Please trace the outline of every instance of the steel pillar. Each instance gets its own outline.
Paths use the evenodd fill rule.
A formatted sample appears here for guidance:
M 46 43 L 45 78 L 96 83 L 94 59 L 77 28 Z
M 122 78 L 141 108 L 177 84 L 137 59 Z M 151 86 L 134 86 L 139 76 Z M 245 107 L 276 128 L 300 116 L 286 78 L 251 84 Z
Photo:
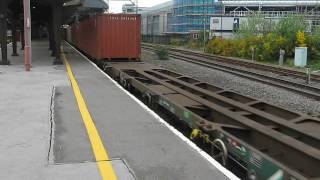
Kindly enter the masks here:
M 50 22 L 52 21 L 48 22 L 48 31 L 49 45 L 49 50 L 53 50 L 53 42 L 54 44 L 53 39 L 52 26 L 52 22 Z
M 54 50 L 53 46 L 54 48 L 54 42 L 53 31 L 53 27 L 52 23 L 53 19 L 52 14 L 53 16 L 52 12 L 52 8 L 53 7 L 49 8 L 48 17 L 48 25 L 47 23 L 48 31 L 49 46 L 49 50 L 53 51 Z
M 53 63 L 55 65 L 63 64 L 62 60 L 61 59 L 61 49 L 60 51 L 61 44 L 61 32 L 62 14 L 62 4 L 60 0 L 58 0 L 53 3 L 52 11 L 53 9 L 53 27 L 54 43 L 55 59 Z
M 49 50 L 53 51 L 51 52 L 51 56 L 55 56 L 55 43 L 53 29 L 53 21 L 51 16 L 48 24 L 49 43 Z
M 12 47 L 13 51 L 12 56 L 19 56 L 19 54 L 17 52 L 17 19 L 15 17 L 12 19 L 12 23 L 11 27 L 12 25 L 11 31 L 12 29 Z
M 25 50 L 24 57 L 25 67 L 26 71 L 30 71 L 31 65 L 31 15 L 30 10 L 31 12 L 30 5 L 30 0 L 23 0 L 24 4 L 24 32 L 25 46 Z
M 21 46 L 21 50 L 24 50 L 25 46 L 24 30 L 24 28 L 21 28 L 20 34 L 21 38 L 20 36 Z M 20 21 L 22 22 L 21 25 L 21 27 L 25 26 L 22 24 L 24 24 L 24 20 Z
M 8 65 L 11 63 L 8 61 L 7 52 L 7 10 L 8 2 L 3 0 L 1 0 L 0 3 L 0 38 L 1 48 L 2 60 L 0 61 L 0 65 Z

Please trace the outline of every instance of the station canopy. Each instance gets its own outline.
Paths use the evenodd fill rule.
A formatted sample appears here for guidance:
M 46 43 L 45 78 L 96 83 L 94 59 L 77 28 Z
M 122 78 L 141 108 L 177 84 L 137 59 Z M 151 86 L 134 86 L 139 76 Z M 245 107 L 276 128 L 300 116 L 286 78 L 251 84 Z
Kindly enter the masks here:
M 72 0 L 63 4 L 65 10 L 64 12 L 65 22 L 68 23 L 75 21 L 76 17 L 80 19 L 87 16 L 91 14 L 99 13 L 103 13 L 104 11 L 108 10 L 109 6 L 105 1 L 101 0 Z

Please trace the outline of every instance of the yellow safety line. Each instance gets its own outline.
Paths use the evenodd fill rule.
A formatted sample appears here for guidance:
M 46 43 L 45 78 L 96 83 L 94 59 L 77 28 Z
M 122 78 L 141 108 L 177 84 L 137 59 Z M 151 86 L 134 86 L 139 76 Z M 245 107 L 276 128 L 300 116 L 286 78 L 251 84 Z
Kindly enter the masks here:
M 103 180 L 117 180 L 117 177 L 112 166 L 111 161 L 101 139 L 98 131 L 93 121 L 91 116 L 84 99 L 82 95 L 78 84 L 75 78 L 70 65 L 64 53 L 63 56 L 67 70 L 67 72 L 73 88 L 74 94 L 76 98 L 81 115 L 87 131 L 91 144 L 98 167 Z

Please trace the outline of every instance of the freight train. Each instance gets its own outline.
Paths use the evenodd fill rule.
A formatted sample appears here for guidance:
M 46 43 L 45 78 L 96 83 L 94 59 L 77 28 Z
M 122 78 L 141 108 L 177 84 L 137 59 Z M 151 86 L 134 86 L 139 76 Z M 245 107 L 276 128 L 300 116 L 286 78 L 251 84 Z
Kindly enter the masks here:
M 116 14 L 104 14 L 92 17 L 70 26 L 67 30 L 66 40 L 96 62 L 106 72 L 128 90 L 140 96 L 146 103 L 154 108 L 158 108 L 174 116 L 178 121 L 182 122 L 191 129 L 190 139 L 209 148 L 207 152 L 222 164 L 244 179 L 256 180 L 273 179 L 293 180 L 320 179 L 320 119 L 292 111 L 224 89 L 175 72 L 160 68 L 140 61 L 141 54 L 140 45 L 140 25 L 141 21 L 139 15 Z

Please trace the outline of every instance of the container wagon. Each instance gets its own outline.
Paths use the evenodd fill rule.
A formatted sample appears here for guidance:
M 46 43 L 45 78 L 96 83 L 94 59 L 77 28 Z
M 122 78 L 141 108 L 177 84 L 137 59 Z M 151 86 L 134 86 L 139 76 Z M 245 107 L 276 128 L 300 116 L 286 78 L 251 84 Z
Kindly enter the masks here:
M 141 26 L 141 19 L 140 15 L 126 14 L 101 14 L 84 20 L 71 26 L 71 29 L 69 29 L 69 35 L 73 36 L 67 39 L 75 46 L 80 49 L 85 53 L 93 58 L 97 60 L 116 61 L 140 61 L 141 53 L 141 34 L 140 30 Z

